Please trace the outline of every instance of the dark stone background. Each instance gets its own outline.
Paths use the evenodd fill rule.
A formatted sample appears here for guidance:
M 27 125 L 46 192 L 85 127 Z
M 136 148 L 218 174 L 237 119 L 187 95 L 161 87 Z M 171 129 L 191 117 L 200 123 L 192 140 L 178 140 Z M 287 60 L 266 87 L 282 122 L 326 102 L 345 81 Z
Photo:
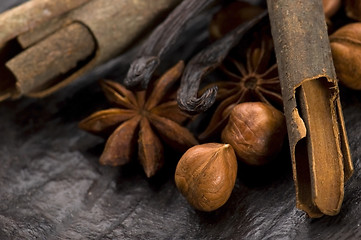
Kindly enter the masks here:
M 341 94 L 345 118 L 356 173 L 346 185 L 344 202 L 340 214 L 336 216 L 317 219 L 310 219 L 302 212 L 295 208 L 295 196 L 290 161 L 287 151 L 275 162 L 267 167 L 254 169 L 240 165 L 236 185 L 228 202 L 217 211 L 210 213 L 198 212 L 191 208 L 177 190 L 173 180 L 175 165 L 179 155 L 169 152 L 166 156 L 167 166 L 156 178 L 148 180 L 136 162 L 121 168 L 112 168 L 99 165 L 97 161 L 104 145 L 104 140 L 79 130 L 76 124 L 83 118 L 94 111 L 103 108 L 106 102 L 96 81 L 104 77 L 118 80 L 122 78 L 132 56 L 132 51 L 96 69 L 80 79 L 75 83 L 44 99 L 24 99 L 0 103 L 0 239 L 211 239 L 361 239 L 360 169 L 361 103 L 360 93 L 341 88 Z M 18 0 L 1 0 L 0 12 L 25 1 Z M 205 37 L 203 33 L 192 39 L 194 46 L 200 46 Z

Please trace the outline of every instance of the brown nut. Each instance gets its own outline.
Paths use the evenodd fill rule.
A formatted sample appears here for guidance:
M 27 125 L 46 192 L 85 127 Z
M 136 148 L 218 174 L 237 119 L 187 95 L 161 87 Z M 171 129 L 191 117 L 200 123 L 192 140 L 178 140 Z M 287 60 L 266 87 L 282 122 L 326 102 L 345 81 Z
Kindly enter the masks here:
M 332 54 L 336 72 L 339 79 L 341 83 L 348 87 L 353 89 L 360 90 L 361 88 L 361 27 L 361 23 L 353 23 L 344 26 L 331 35 L 330 38 Z
M 323 5 L 325 16 L 328 18 L 332 17 L 338 10 L 341 6 L 341 0 L 323 0 Z
M 221 133 L 222 141 L 231 145 L 234 149 L 239 159 L 249 165 L 262 165 L 272 160 L 281 151 L 286 133 L 286 128 L 285 119 L 283 113 L 271 106 L 267 104 L 259 102 L 246 102 L 236 105 L 231 113 L 228 123 Z
M 175 179 L 176 186 L 185 197 L 191 206 L 202 211 L 212 211 L 217 209 L 223 205 L 228 199 L 234 187 L 237 173 L 237 162 L 235 153 L 233 149 L 229 144 L 211 143 L 206 143 L 208 144 L 197 145 L 187 150 L 181 158 L 176 168 Z
M 345 11 L 347 16 L 352 19 L 359 21 L 361 21 L 361 1 L 359 0 L 345 0 Z

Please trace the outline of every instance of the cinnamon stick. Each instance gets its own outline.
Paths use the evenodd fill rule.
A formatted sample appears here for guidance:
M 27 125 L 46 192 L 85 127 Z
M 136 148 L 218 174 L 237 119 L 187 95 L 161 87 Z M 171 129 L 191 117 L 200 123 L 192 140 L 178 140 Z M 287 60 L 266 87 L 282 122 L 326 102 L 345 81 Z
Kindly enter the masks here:
M 51 19 L 45 23 L 42 24 L 36 27 L 30 31 L 20 34 L 17 38 L 17 40 L 23 49 L 25 49 L 38 42 L 50 35 L 64 26 L 67 25 L 66 22 L 68 15 L 69 14 L 64 14 L 60 16 L 52 19 Z
M 54 1 L 50 0 L 32 0 L 33 3 L 26 3 L 4 13 L 0 15 L 0 27 L 4 26 L 5 31 L 0 32 L 0 73 L 2 77 L 0 81 L 0 101 L 9 98 L 13 98 L 23 95 L 34 97 L 43 97 L 65 86 L 86 72 L 120 54 L 158 21 L 161 16 L 168 12 L 180 2 L 180 0 L 140 0 L 136 1 L 130 0 L 79 0 L 75 1 L 65 0 Z M 69 26 L 76 23 L 80 25 L 71 31 L 78 39 L 72 39 L 68 34 Z M 84 46 L 80 47 L 81 38 L 84 42 Z M 30 61 L 28 59 L 38 59 L 38 62 Z M 55 10 L 48 17 L 47 12 Z M 55 69 L 57 63 L 62 69 Z M 51 51 L 58 56 L 49 55 Z M 71 49 L 72 56 L 67 55 Z M 86 51 L 80 50 L 84 47 Z M 41 50 L 43 46 L 47 48 Z
M 339 96 L 339 91 L 332 59 L 325 19 L 323 14 L 322 1 L 282 0 L 267 0 L 272 31 L 275 47 L 283 99 L 288 131 L 296 192 L 297 207 L 305 212 L 311 217 L 319 217 L 323 215 L 336 215 L 340 210 L 344 195 L 344 182 L 352 175 L 353 169 Z
M 35 27 L 47 22 L 52 19 L 70 11 L 92 0 L 33 0 L 23 3 L 23 4 L 5 12 L 0 15 L 0 48 L 8 41 L 23 33 L 30 31 Z
M 92 35 L 85 26 L 79 23 L 73 23 L 54 33 L 45 40 L 40 42 L 33 47 L 25 50 L 6 63 L 6 67 L 13 73 L 17 80 L 16 86 L 18 91 L 24 94 L 27 94 L 45 87 L 44 84 L 48 85 L 62 75 L 67 73 L 71 69 L 76 68 L 78 63 L 95 53 L 96 44 Z

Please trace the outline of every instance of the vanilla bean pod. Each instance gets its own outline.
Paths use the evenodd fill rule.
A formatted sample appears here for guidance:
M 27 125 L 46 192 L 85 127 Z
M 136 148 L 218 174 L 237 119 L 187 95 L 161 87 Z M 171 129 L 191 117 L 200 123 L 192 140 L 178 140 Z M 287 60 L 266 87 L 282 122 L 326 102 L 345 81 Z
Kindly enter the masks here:
M 231 49 L 237 45 L 245 33 L 267 16 L 267 11 L 265 10 L 255 18 L 239 26 L 224 37 L 218 40 L 192 58 L 190 62 L 188 63 L 181 80 L 181 84 L 178 92 L 177 99 L 179 107 L 184 111 L 193 114 L 206 111 L 214 103 L 217 92 L 217 86 L 207 89 L 199 98 L 197 95 L 200 83 L 205 75 L 212 71 L 220 65 Z
M 143 44 L 139 51 L 136 59 L 131 64 L 124 83 L 128 88 L 142 89 L 146 88 L 153 74 L 163 57 L 174 44 L 177 39 L 182 33 L 187 22 L 198 14 L 215 0 L 184 0 L 179 6 L 174 9 L 162 24 L 157 27 Z
M 340 210 L 344 195 L 344 183 L 352 174 L 353 170 L 339 95 L 339 91 L 332 59 L 326 24 L 321 1 L 283 0 L 267 0 L 281 86 L 291 154 L 296 192 L 297 207 L 305 211 L 311 217 L 319 217 L 324 214 L 329 215 L 336 215 Z

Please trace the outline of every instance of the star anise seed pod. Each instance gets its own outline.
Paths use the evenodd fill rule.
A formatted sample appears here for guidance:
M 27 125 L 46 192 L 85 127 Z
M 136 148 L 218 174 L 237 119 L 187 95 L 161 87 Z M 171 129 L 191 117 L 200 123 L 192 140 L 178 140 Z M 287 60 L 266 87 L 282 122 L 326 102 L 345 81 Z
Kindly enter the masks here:
M 225 126 L 231 111 L 233 107 L 242 102 L 253 101 L 260 101 L 274 106 L 279 109 L 282 108 L 282 98 L 276 63 L 271 63 L 271 55 L 273 51 L 273 44 L 272 39 L 263 33 L 262 36 L 256 39 L 246 51 L 246 63 L 244 64 L 229 55 L 220 67 L 220 68 L 227 78 L 221 82 L 212 83 L 218 86 L 219 90 L 218 89 L 217 100 L 221 102 L 216 109 L 211 119 L 209 124 L 203 133 L 200 134 L 199 138 L 203 140 L 215 135 L 217 133 Z M 206 89 L 210 87 L 211 86 L 207 86 Z
M 177 81 L 182 73 L 184 64 L 182 60 L 156 81 L 153 86 L 149 86 L 146 91 L 134 92 L 128 90 L 120 84 L 112 81 L 102 81 L 101 84 L 107 98 L 107 100 L 117 107 L 96 112 L 80 122 L 78 126 L 82 129 L 95 134 L 111 133 L 106 143 L 105 148 L 100 158 L 100 163 L 105 165 L 118 166 L 128 163 L 134 156 L 134 152 L 138 149 L 138 157 L 148 178 L 152 176 L 164 165 L 162 140 L 169 145 L 179 151 L 184 151 L 198 143 L 189 130 L 180 125 L 189 117 L 179 109 L 176 101 L 168 96 L 174 96 L 171 91 L 173 86 Z

